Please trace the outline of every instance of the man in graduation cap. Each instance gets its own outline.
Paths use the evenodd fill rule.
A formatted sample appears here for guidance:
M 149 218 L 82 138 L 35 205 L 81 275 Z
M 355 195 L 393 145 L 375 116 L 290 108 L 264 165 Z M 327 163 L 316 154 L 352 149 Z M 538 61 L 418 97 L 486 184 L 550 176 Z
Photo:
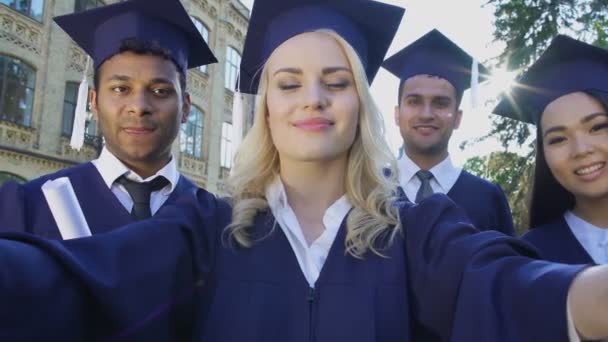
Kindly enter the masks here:
M 187 69 L 216 62 L 215 57 L 194 25 L 179 0 L 131 0 L 78 13 L 56 17 L 55 21 L 94 61 L 94 89 L 90 91 L 91 108 L 97 116 L 105 145 L 98 159 L 45 176 L 22 185 L 8 183 L 0 189 L 0 218 L 3 230 L 23 231 L 51 238 L 62 238 L 41 188 L 46 181 L 64 177 L 69 178 L 92 234 L 106 232 L 133 221 L 147 218 L 154 214 L 166 203 L 170 203 L 181 194 L 197 186 L 178 172 L 175 159 L 171 156 L 171 147 L 182 123 L 186 122 L 190 107 L 190 98 L 185 89 Z
M 433 30 L 383 62 L 383 67 L 400 79 L 398 104 L 395 108 L 395 123 L 399 127 L 404 143 L 404 154 L 398 162 L 399 173 L 399 182 L 409 200 L 417 203 L 436 192 L 445 193 L 460 206 L 464 208 L 469 217 L 478 229 L 484 230 L 493 229 L 510 235 L 514 234 L 511 212 L 506 197 L 499 186 L 476 176 L 454 165 L 451 160 L 448 151 L 448 144 L 453 131 L 459 127 L 463 113 L 459 108 L 463 93 L 470 85 L 473 58 L 437 30 Z M 487 74 L 487 70 L 480 65 L 480 74 Z

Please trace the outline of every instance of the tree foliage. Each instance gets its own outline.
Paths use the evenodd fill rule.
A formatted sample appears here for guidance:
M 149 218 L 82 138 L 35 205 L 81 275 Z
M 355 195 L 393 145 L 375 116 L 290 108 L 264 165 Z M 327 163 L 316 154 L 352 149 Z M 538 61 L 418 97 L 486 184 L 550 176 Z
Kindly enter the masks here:
M 489 0 L 488 4 L 495 5 L 495 29 L 493 35 L 496 40 L 504 42 L 506 47 L 498 57 L 498 64 L 506 67 L 510 70 L 523 70 L 538 58 L 557 34 L 562 33 L 603 47 L 608 48 L 608 0 Z M 493 128 L 490 135 L 498 137 L 505 148 L 508 144 L 515 143 L 521 146 L 530 136 L 531 132 L 525 124 L 507 118 L 493 117 Z
M 469 159 L 465 162 L 463 168 L 470 172 L 499 185 L 508 196 L 509 205 L 513 214 L 513 218 L 516 229 L 519 234 L 523 233 L 528 225 L 528 214 L 529 190 L 521 184 L 531 184 L 532 166 L 528 161 L 528 157 L 511 152 L 499 151 L 483 157 L 476 156 Z

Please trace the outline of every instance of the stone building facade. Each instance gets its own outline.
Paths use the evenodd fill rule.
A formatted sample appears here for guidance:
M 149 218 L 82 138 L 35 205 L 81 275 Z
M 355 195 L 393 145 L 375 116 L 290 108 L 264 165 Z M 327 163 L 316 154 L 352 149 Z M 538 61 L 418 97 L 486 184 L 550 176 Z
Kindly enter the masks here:
M 79 152 L 70 148 L 69 141 L 77 91 L 87 58 L 83 51 L 51 20 L 55 16 L 115 2 L 115 0 L 0 0 L 0 183 L 11 178 L 25 181 L 96 157 L 103 143 L 98 133 L 96 121 L 92 113 L 87 121 L 86 145 Z M 180 134 L 173 147 L 173 154 L 182 173 L 212 192 L 222 192 L 222 185 L 231 165 L 232 125 L 232 91 L 238 68 L 249 16 L 249 9 L 238 0 L 181 0 L 218 59 L 219 63 L 189 71 L 187 88 L 191 95 L 193 106 L 188 123 L 183 125 Z M 252 122 L 252 100 L 245 101 L 245 127 Z M 92 84 L 92 72 L 89 72 L 89 84 Z

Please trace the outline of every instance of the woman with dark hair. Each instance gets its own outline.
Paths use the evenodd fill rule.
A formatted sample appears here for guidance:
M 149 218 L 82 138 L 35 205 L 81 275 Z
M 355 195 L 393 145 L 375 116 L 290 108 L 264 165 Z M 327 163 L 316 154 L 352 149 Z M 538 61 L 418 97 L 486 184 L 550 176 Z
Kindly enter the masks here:
M 572 264 L 587 263 L 608 264 L 608 64 L 608 51 L 565 37 L 558 37 L 534 65 L 521 77 L 520 84 L 513 92 L 514 102 L 534 114 L 527 118 L 537 125 L 537 138 L 536 161 L 530 209 L 530 232 L 522 237 L 537 247 L 546 260 Z M 514 106 L 508 107 L 506 98 L 496 110 L 501 114 L 514 114 Z
M 529 219 L 531 227 L 538 227 L 552 221 L 561 216 L 565 211 L 573 209 L 576 203 L 575 197 L 572 192 L 568 191 L 555 177 L 547 164 L 544 150 L 545 148 L 542 136 L 542 125 L 537 125 L 537 140 L 535 170 L 533 182 L 532 198 L 530 204 Z M 603 108 L 604 112 L 608 113 L 608 94 L 592 90 L 587 90 L 580 93 L 586 95 L 583 101 L 591 103 L 596 102 Z

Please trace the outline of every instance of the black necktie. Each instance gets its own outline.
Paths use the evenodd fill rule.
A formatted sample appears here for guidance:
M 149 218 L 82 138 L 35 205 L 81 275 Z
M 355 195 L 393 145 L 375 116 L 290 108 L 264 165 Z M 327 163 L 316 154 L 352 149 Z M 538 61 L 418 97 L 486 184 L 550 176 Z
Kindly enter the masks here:
M 424 199 L 430 196 L 434 193 L 430 183 L 430 181 L 433 177 L 433 175 L 430 171 L 424 170 L 419 170 L 415 175 L 421 180 L 421 185 L 416 195 L 416 203 L 418 203 Z
M 138 220 L 145 219 L 151 217 L 150 198 L 152 192 L 161 190 L 163 188 L 169 183 L 165 177 L 159 176 L 148 182 L 139 182 L 133 181 L 123 176 L 122 176 L 116 180 L 119 184 L 123 185 L 129 194 L 133 202 L 133 208 L 131 212 L 132 217 Z

